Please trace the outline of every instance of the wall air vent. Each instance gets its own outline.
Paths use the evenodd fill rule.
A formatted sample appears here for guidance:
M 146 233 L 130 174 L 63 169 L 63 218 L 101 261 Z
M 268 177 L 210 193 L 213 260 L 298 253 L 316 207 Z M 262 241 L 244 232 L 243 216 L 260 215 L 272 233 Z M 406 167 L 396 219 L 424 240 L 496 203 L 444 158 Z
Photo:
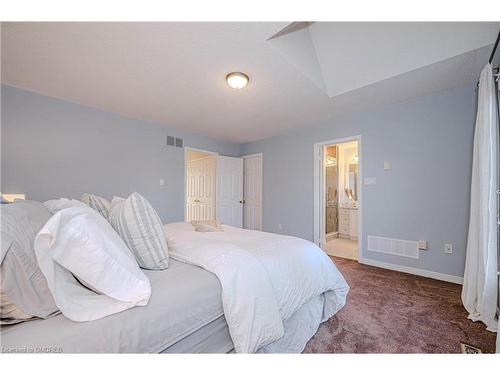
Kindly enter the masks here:
M 175 146 L 175 138 L 172 136 L 167 136 L 167 145 L 170 146 Z
M 167 146 L 177 147 L 182 148 L 183 146 L 183 139 L 172 136 L 167 136 Z
M 396 239 L 374 236 L 368 236 L 367 247 L 369 251 L 371 251 L 389 254 L 418 259 L 419 258 L 418 241 L 411 241 Z

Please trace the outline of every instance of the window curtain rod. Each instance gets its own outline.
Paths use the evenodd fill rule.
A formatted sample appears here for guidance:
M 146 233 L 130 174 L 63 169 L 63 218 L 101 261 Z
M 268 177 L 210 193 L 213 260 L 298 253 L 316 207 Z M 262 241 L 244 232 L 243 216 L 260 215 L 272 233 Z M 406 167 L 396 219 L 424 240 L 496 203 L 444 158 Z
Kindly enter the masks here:
M 499 43 L 500 37 L 500 29 L 499 32 L 497 36 L 496 41 L 495 43 L 489 59 L 489 63 L 492 63 L 493 59 L 497 49 Z M 495 68 L 498 69 L 498 68 L 499 67 Z
M 490 64 L 492 63 L 495 56 L 500 39 L 500 29 L 497 36 L 497 37 L 488 61 Z M 499 73 L 499 67 L 492 67 L 492 70 L 495 77 L 497 77 L 497 81 L 498 81 Z M 478 80 L 477 86 L 479 86 L 479 82 Z

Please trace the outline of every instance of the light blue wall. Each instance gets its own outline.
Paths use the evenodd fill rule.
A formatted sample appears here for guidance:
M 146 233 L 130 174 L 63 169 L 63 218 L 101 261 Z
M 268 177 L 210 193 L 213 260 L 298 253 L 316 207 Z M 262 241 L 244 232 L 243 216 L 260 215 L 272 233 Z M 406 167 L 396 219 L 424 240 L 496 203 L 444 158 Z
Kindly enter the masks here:
M 186 145 L 234 156 L 260 152 L 264 154 L 263 218 L 264 230 L 290 234 L 309 239 L 313 238 L 313 143 L 360 134 L 363 138 L 363 174 L 377 178 L 377 186 L 363 186 L 363 229 L 362 237 L 363 257 L 376 260 L 459 276 L 463 275 L 467 233 L 473 134 L 476 101 L 474 88 L 464 88 L 435 94 L 387 107 L 342 118 L 309 125 L 299 132 L 242 145 L 218 141 L 206 137 L 183 133 L 171 128 L 132 119 L 2 85 L 1 188 L 3 192 L 24 192 L 33 199 L 42 200 L 63 196 L 79 198 L 83 192 L 93 192 L 108 197 L 138 191 L 149 199 L 165 222 L 183 220 L 184 149 L 166 147 L 166 134 L 183 137 Z M 420 252 L 420 259 L 416 260 L 366 251 L 366 234 L 413 240 L 429 239 L 429 250 Z M 444 254 L 444 243 L 453 243 L 453 255 Z M 383 172 L 383 161 L 391 161 L 392 171 Z M 165 186 L 159 186 L 159 178 L 164 178 Z
M 474 88 L 465 88 L 434 94 L 388 107 L 316 124 L 310 124 L 301 131 L 282 136 L 242 145 L 242 154 L 263 152 L 263 226 L 266 231 L 286 233 L 313 240 L 313 143 L 362 134 L 362 165 L 364 177 L 371 176 L 378 178 L 376 186 L 363 186 L 363 226 L 362 241 L 363 257 L 375 260 L 459 276 L 463 276 L 467 233 L 475 106 L 476 97 Z M 419 260 L 366 251 L 367 234 L 409 240 L 425 239 L 429 241 L 429 251 L 421 251 Z M 453 243 L 454 254 L 444 254 L 444 243 Z M 389 161 L 392 167 L 390 171 L 383 171 L 383 161 Z M 279 231 L 280 222 L 283 229 Z
M 30 198 L 41 201 L 58 197 L 80 198 L 82 192 L 91 192 L 110 198 L 114 195 L 126 196 L 134 191 L 140 192 L 153 204 L 164 222 L 184 220 L 184 149 L 165 146 L 167 134 L 184 138 L 185 145 L 235 156 L 240 155 L 240 145 L 215 140 L 205 137 L 186 133 L 162 126 L 128 118 L 7 86 L 2 84 L 1 99 L 1 168 L 1 192 L 25 192 Z M 165 179 L 165 185 L 160 187 L 159 178 Z

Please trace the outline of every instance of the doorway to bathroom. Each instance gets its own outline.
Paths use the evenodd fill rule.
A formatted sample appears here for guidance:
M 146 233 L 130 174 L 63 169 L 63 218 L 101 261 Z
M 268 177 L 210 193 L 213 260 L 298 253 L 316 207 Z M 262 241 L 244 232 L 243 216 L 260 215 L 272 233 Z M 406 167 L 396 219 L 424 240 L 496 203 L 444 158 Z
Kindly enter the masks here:
M 361 191 L 360 180 L 361 173 L 360 162 L 360 151 L 361 136 L 346 138 L 315 144 L 315 241 L 328 255 L 355 260 L 360 258 L 360 248 L 359 244 L 360 232 Z

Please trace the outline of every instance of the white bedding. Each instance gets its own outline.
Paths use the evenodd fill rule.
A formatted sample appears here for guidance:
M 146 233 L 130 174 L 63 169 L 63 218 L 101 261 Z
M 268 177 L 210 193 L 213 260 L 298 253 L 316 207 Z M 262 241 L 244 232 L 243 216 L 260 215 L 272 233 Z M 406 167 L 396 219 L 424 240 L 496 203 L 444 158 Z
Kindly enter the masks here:
M 96 320 L 134 307 L 147 305 L 151 294 L 150 281 L 138 266 L 133 255 L 120 237 L 102 215 L 95 210 L 85 205 L 62 209 L 55 213 L 40 230 L 34 241 L 34 248 L 39 266 L 46 279 L 55 302 L 63 315 L 72 320 L 79 322 Z
M 171 260 L 168 269 L 160 271 L 143 270 L 151 284 L 152 294 L 147 306 L 139 306 L 89 322 L 73 322 L 61 314 L 45 319 L 38 319 L 18 324 L 0 327 L 0 353 L 7 353 L 19 350 L 27 352 L 36 352 L 41 349 L 54 349 L 63 353 L 156 353 L 164 351 L 171 347 L 170 351 L 179 352 L 195 353 L 199 351 L 214 352 L 229 351 L 233 346 L 231 339 L 226 342 L 214 341 L 217 337 L 216 331 L 209 327 L 203 328 L 221 317 L 223 325 L 227 330 L 223 316 L 220 284 L 216 276 L 199 267 Z M 182 341 L 194 332 L 195 340 Z
M 224 232 L 196 232 L 190 223 L 173 223 L 165 225 L 165 232 L 171 256 L 176 259 L 203 267 L 217 276 L 222 286 L 222 303 L 226 319 L 236 352 L 255 352 L 264 346 L 276 341 L 283 336 L 283 322 L 309 300 L 324 293 L 323 321 L 328 319 L 344 306 L 349 288 L 345 280 L 329 257 L 313 243 L 299 238 L 223 226 Z

